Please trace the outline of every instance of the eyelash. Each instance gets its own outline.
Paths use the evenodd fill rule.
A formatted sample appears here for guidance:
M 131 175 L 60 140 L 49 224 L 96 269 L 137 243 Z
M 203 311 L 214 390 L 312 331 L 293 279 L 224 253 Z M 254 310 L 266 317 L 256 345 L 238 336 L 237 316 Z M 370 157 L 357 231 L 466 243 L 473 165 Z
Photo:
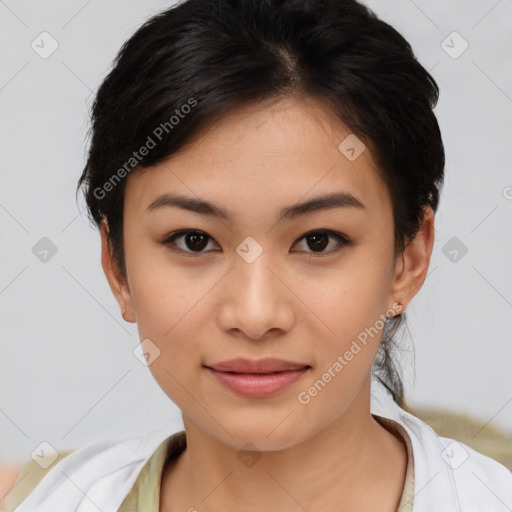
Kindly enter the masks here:
M 301 236 L 294 244 L 314 234 L 326 235 L 330 237 L 334 237 L 338 239 L 338 247 L 327 252 L 314 252 L 304 251 L 312 258 L 328 256 L 339 252 L 345 247 L 352 245 L 353 241 L 348 238 L 344 235 L 338 232 L 326 229 L 319 229 L 310 231 Z M 166 246 L 171 250 L 185 255 L 188 257 L 196 257 L 208 251 L 187 251 L 176 247 L 174 243 L 176 239 L 192 233 L 194 234 L 205 235 L 210 240 L 215 240 L 202 230 L 181 230 L 172 233 L 163 240 L 162 244 Z

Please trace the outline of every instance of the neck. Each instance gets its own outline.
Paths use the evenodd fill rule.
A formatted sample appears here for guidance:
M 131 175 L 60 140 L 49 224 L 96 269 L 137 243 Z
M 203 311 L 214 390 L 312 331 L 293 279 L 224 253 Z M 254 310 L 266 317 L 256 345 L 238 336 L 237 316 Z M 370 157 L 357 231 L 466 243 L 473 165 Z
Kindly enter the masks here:
M 300 443 L 282 450 L 254 452 L 254 459 L 241 462 L 239 451 L 207 433 L 184 415 L 184 422 L 187 439 L 187 448 L 177 460 L 169 466 L 163 476 L 161 492 L 161 510 L 206 510 L 210 512 L 239 509 L 242 503 L 244 511 L 251 512 L 266 510 L 315 510 L 344 512 L 366 510 L 396 512 L 403 489 L 408 455 L 403 442 L 378 423 L 372 416 L 370 410 L 370 387 L 368 383 L 358 400 L 354 400 L 348 409 L 324 429 Z

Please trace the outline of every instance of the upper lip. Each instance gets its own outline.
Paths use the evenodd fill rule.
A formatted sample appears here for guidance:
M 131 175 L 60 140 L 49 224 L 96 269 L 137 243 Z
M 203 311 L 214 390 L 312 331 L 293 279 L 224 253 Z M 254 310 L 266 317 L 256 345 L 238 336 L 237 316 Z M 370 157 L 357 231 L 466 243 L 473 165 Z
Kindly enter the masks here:
M 242 373 L 269 373 L 283 371 L 289 371 L 301 369 L 308 367 L 310 365 L 274 358 L 266 358 L 257 360 L 253 360 L 241 358 L 237 358 L 209 365 L 207 367 L 220 371 Z

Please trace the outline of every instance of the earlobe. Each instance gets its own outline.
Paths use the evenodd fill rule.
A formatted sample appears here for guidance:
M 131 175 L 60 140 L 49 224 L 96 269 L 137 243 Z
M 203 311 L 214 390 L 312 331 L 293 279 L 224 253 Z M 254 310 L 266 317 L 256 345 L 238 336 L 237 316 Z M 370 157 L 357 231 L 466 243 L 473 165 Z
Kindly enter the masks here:
M 412 241 L 407 245 L 402 254 L 397 260 L 394 279 L 391 290 L 392 296 L 400 298 L 404 310 L 408 304 L 421 288 L 427 275 L 434 242 L 434 213 L 431 207 L 425 207 L 422 226 Z
M 106 277 L 110 287 L 121 309 L 123 318 L 127 321 L 131 322 L 135 322 L 133 311 L 133 307 L 130 292 L 126 282 L 115 261 L 109 236 L 109 229 L 107 220 L 104 218 L 100 226 L 101 244 L 101 263 Z

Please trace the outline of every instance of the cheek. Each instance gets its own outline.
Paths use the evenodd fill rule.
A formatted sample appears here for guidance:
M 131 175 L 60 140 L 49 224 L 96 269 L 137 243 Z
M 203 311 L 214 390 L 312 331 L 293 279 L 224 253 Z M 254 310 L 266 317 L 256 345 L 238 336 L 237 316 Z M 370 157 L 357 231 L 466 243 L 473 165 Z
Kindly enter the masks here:
M 384 260 L 373 255 L 360 253 L 352 261 L 323 279 L 304 283 L 304 295 L 308 289 L 306 302 L 322 322 L 315 322 L 325 334 L 321 337 L 322 341 L 316 348 L 321 373 L 335 362 L 338 356 L 346 354 L 347 367 L 343 373 L 348 374 L 360 367 L 365 369 L 370 368 L 378 349 L 385 324 L 385 315 L 389 298 L 390 282 L 386 272 Z M 315 336 L 314 332 L 310 335 Z
M 198 331 L 200 328 L 198 315 L 201 309 L 201 299 L 208 287 L 187 283 L 177 276 L 162 276 L 149 273 L 140 276 L 140 280 L 134 282 L 132 296 L 137 316 L 137 323 L 141 336 L 152 338 L 156 343 L 164 348 L 172 344 L 174 340 L 191 338 L 194 331 L 192 326 Z
M 310 300 L 315 312 L 325 325 L 322 329 L 323 335 L 319 337 L 318 332 L 312 331 L 311 338 L 319 341 L 314 348 L 315 367 L 311 375 L 301 388 L 302 396 L 297 398 L 300 404 L 307 405 L 307 409 L 312 415 L 317 414 L 321 417 L 326 417 L 326 410 L 331 421 L 353 401 L 369 378 L 385 325 L 385 303 L 382 298 L 385 294 L 385 283 L 378 280 L 380 275 L 378 271 L 370 272 L 367 265 L 364 272 L 353 271 L 345 274 L 339 272 L 337 278 L 325 281 L 324 294 L 318 288 L 314 296 L 310 295 Z
M 319 316 L 337 333 L 341 334 L 352 327 L 358 326 L 363 328 L 373 324 L 387 308 L 391 283 L 389 279 L 386 265 L 384 260 L 360 251 L 351 258 L 344 261 L 343 265 L 322 276 L 318 279 L 307 279 L 303 284 L 301 295 L 306 297 L 305 303 L 311 304 L 313 310 L 318 311 Z
M 159 355 L 149 366 L 151 373 L 163 391 L 185 411 L 191 399 L 186 390 L 191 390 L 194 382 L 189 379 L 198 371 L 201 360 L 201 332 L 205 332 L 200 322 L 204 320 L 203 308 L 205 304 L 201 300 L 208 288 L 203 285 L 187 282 L 182 273 L 167 268 L 165 272 L 157 272 L 156 264 L 152 269 L 145 268 L 134 279 L 132 295 L 137 317 L 136 319 L 141 340 L 150 339 L 159 350 Z
M 180 398 L 180 386 L 178 382 L 185 384 L 193 371 L 197 371 L 204 355 L 205 333 L 211 332 L 206 322 L 211 324 L 213 316 L 205 311 L 209 306 L 208 290 L 212 289 L 215 282 L 210 279 L 198 279 L 196 271 L 194 278 L 188 270 L 159 263 L 153 257 L 153 264 L 136 266 L 132 273 L 132 296 L 140 340 L 149 339 L 159 349 L 159 355 L 149 367 L 154 377 L 167 394 L 178 401 L 186 399 L 186 395 Z
M 136 320 L 141 336 L 162 341 L 167 337 L 172 335 L 174 328 L 193 306 L 197 299 L 199 284 L 189 277 L 177 267 L 170 264 L 164 249 L 149 243 L 127 243 L 126 254 L 126 259 L 130 285 L 131 297 L 136 315 Z

